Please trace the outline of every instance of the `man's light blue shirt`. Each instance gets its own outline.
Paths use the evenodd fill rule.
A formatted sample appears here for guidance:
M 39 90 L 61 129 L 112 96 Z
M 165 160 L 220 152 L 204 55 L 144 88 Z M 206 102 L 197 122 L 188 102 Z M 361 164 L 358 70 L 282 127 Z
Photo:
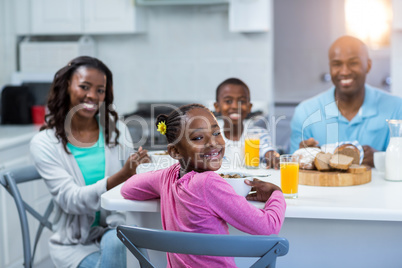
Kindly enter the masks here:
M 390 139 L 390 134 L 388 126 L 387 119 L 402 119 L 402 99 L 375 88 L 365 85 L 365 98 L 363 104 L 354 118 L 350 121 L 340 114 L 339 110 L 335 101 L 335 89 L 334 87 L 310 99 L 301 102 L 296 108 L 291 123 L 291 151 L 292 153 L 299 148 L 299 143 L 303 140 L 313 138 L 318 141 L 321 146 L 325 144 L 332 144 L 337 142 L 357 140 L 361 145 L 368 145 L 379 151 L 385 151 Z

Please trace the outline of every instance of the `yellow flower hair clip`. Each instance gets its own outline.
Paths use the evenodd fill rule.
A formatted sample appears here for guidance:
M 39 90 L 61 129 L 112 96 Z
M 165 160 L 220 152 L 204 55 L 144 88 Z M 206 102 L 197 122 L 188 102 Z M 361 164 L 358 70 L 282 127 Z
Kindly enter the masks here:
M 159 132 L 163 135 L 167 134 L 166 133 L 167 126 L 166 125 L 165 121 L 162 121 L 158 123 L 157 127 L 157 131 Z

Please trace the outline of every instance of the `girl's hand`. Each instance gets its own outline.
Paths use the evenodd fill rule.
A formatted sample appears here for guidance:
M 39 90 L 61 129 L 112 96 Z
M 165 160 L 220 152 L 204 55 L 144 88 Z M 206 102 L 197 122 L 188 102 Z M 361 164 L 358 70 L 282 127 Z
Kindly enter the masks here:
M 281 191 L 280 187 L 274 184 L 267 182 L 262 181 L 258 179 L 254 178 L 253 181 L 251 181 L 246 179 L 245 182 L 248 185 L 252 186 L 251 192 L 252 191 L 256 191 L 253 193 L 251 193 L 246 196 L 247 201 L 248 200 L 255 201 L 259 201 L 266 202 L 274 191 L 277 190 Z
M 273 168 L 275 169 L 279 169 L 280 165 L 280 154 L 273 150 L 271 151 L 269 151 L 265 154 L 266 166 L 267 169 Z
M 129 158 L 127 160 L 123 168 L 128 176 L 127 178 L 132 176 L 132 175 L 136 174 L 136 169 L 140 164 L 145 163 L 150 163 L 151 161 L 151 159 L 147 153 L 148 153 L 148 151 L 143 149 L 140 147 L 136 153 L 131 154 Z

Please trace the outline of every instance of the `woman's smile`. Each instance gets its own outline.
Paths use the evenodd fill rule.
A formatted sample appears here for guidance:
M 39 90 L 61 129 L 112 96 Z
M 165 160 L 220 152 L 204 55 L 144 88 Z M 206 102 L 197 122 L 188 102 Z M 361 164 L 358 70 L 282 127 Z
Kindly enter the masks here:
M 85 102 L 82 104 L 84 109 L 90 111 L 96 111 L 98 109 L 98 105 L 94 104 L 96 103 Z

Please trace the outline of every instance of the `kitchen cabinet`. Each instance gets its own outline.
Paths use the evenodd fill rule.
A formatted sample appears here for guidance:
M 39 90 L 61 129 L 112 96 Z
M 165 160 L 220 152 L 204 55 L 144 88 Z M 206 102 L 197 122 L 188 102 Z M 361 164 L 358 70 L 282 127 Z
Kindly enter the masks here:
M 134 1 L 130 0 L 86 0 L 84 3 L 84 9 L 85 13 L 84 18 L 84 33 L 89 33 L 93 34 L 102 33 L 127 33 L 144 31 L 145 13 L 144 15 L 145 10 L 140 7 L 134 5 Z
M 46 34 L 56 35 L 77 34 L 111 34 L 144 32 L 145 28 L 145 8 L 136 6 L 133 0 L 71 0 L 67 1 L 63 0 L 31 0 L 31 34 L 37 35 Z
M 72 0 L 68 1 L 58 0 L 31 0 L 31 32 L 34 34 L 51 34 L 74 33 L 79 33 L 83 31 L 83 28 L 81 22 L 81 0 Z
M 15 267 L 21 267 L 23 263 L 23 250 L 20 223 L 16 207 L 13 199 L 1 185 L 0 188 L 0 267 L 8 268 Z M 0 173 L 5 169 L 31 163 L 29 151 L 29 143 L 31 139 L 38 131 L 38 127 L 31 125 L 2 125 L 0 128 Z M 43 180 L 30 183 L 22 184 L 19 186 L 21 194 L 23 195 L 25 200 L 40 212 L 44 212 L 51 197 Z M 35 257 L 35 264 L 49 258 L 48 239 L 51 234 L 49 230 L 45 229 L 38 244 L 37 251 Z M 38 224 L 28 213 L 28 220 L 30 231 L 31 241 L 34 241 L 34 237 Z
M 271 26 L 271 16 L 272 0 L 256 0 L 252 1 L 234 0 L 229 0 L 229 28 L 231 32 L 266 32 L 270 30 Z

